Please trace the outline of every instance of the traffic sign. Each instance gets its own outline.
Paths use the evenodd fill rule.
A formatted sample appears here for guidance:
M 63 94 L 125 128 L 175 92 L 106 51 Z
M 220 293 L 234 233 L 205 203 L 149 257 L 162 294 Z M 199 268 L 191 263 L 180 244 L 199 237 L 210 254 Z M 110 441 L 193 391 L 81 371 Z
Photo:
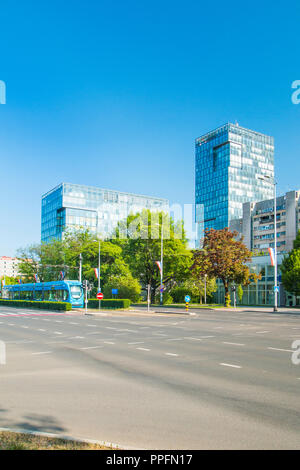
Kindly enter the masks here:
M 279 292 L 279 286 L 274 286 L 274 292 Z
M 98 297 L 96 298 L 100 300 L 103 299 L 103 294 L 100 292 L 98 292 L 96 297 Z
M 186 295 L 185 298 L 185 302 L 189 303 L 191 299 L 189 295 Z

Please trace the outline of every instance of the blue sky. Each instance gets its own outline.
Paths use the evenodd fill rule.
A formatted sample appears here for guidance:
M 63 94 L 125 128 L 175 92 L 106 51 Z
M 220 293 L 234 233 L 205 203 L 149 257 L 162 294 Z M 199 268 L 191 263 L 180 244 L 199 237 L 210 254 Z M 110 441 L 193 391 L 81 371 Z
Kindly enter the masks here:
M 279 193 L 300 187 L 300 106 L 291 103 L 291 83 L 300 78 L 299 61 L 299 36 L 300 4 L 295 1 L 249 1 L 213 2 L 164 0 L 66 1 L 11 1 L 1 5 L 0 52 L 0 79 L 7 83 L 7 104 L 0 105 L 1 205 L 0 255 L 13 255 L 18 247 L 40 240 L 40 199 L 42 194 L 62 181 L 85 184 L 169 198 L 171 202 L 192 203 L 194 196 L 194 138 L 228 121 L 275 136 L 276 153 L 275 162 Z

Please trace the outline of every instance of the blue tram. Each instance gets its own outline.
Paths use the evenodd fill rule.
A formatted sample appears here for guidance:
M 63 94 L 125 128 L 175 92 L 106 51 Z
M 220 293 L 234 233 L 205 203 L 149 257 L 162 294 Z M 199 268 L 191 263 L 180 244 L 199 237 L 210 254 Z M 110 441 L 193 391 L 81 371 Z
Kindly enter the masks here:
M 73 280 L 64 280 L 66 281 L 42 282 L 32 283 L 12 285 L 3 286 L 2 296 L 7 299 L 14 300 L 25 300 L 63 302 L 70 302 L 73 308 L 79 308 L 84 306 L 84 294 L 82 285 L 79 281 Z

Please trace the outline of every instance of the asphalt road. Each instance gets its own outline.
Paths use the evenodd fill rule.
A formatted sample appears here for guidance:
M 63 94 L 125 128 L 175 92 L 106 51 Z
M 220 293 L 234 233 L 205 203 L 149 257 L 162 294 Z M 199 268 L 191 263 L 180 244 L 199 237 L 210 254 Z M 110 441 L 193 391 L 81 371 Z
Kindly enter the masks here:
M 291 363 L 292 341 L 300 338 L 300 317 L 292 314 L 253 312 L 202 311 L 193 316 L 179 315 L 155 315 L 104 314 L 100 316 L 86 316 L 76 313 L 54 314 L 0 307 L 0 339 L 6 343 L 6 365 L 0 365 L 0 427 L 31 429 L 111 442 L 134 448 L 217 449 L 300 449 L 300 367 Z

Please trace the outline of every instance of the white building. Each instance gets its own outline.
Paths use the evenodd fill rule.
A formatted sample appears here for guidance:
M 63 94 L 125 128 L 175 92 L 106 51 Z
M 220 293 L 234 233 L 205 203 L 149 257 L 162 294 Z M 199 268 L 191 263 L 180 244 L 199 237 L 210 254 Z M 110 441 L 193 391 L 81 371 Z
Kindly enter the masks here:
M 19 270 L 18 266 L 20 261 L 17 258 L 13 257 L 4 256 L 0 256 L 0 278 L 5 277 L 3 276 L 12 277 L 17 277 L 19 274 Z

